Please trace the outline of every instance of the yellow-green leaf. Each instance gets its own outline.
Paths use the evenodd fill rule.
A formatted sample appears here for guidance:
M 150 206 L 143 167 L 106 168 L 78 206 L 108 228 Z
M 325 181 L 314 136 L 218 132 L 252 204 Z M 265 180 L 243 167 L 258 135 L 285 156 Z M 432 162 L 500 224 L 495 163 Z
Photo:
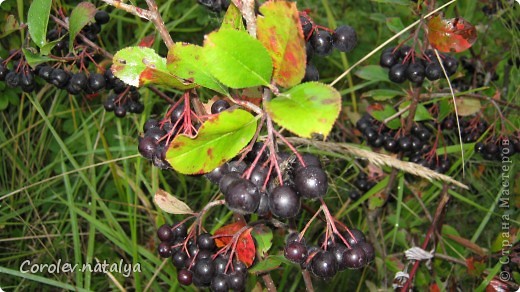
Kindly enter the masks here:
M 269 102 L 265 103 L 265 109 L 276 123 L 301 137 L 310 138 L 313 134 L 317 134 L 327 136 L 339 114 L 341 107 L 341 95 L 334 88 L 324 84 L 315 82 L 299 84 L 288 91 L 280 95 Z
M 166 159 L 177 172 L 185 174 L 201 174 L 206 173 L 236 156 L 249 142 L 253 137 L 257 127 L 257 121 L 255 117 L 248 112 L 240 109 L 236 109 L 232 111 L 224 111 L 204 122 L 195 138 L 182 134 L 175 137 L 166 153 Z

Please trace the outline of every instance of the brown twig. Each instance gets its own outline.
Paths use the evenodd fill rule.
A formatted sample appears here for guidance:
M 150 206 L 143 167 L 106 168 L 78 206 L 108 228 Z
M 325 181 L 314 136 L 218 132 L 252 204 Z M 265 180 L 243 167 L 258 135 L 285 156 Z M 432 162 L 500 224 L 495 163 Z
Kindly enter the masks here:
M 171 37 L 158 10 L 157 5 L 154 0 L 146 0 L 147 5 L 149 10 L 144 9 L 128 4 L 124 3 L 119 0 L 101 0 L 104 2 L 118 9 L 120 9 L 139 17 L 151 21 L 154 25 L 156 29 L 157 29 L 168 49 L 172 47 L 174 43 Z
M 276 292 L 277 290 L 277 289 L 269 273 L 265 273 L 267 274 L 262 275 L 262 278 L 264 282 L 268 292 Z
M 314 292 L 314 290 L 312 282 L 311 276 L 308 270 L 302 270 L 302 273 L 307 292 Z

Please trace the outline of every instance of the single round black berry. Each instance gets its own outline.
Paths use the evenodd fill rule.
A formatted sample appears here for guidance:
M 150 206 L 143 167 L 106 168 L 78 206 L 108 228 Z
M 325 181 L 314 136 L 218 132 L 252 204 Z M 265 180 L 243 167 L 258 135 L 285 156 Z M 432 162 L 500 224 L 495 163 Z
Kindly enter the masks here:
M 100 90 L 104 88 L 106 86 L 106 82 L 105 78 L 102 74 L 96 73 L 91 73 L 88 80 L 88 86 L 91 90 L 95 92 Z
M 217 114 L 229 108 L 230 106 L 230 105 L 227 101 L 223 100 L 218 100 L 214 102 L 211 107 L 211 113 L 213 114 Z
M 329 251 L 320 251 L 312 258 L 311 265 L 311 271 L 315 276 L 323 278 L 330 278 L 334 276 L 337 272 L 338 268 L 336 259 L 333 253 Z
M 314 199 L 322 197 L 326 194 L 328 187 L 328 183 L 326 173 L 319 167 L 310 165 L 310 166 L 304 167 L 295 172 L 294 182 L 296 190 L 301 196 L 305 198 Z
M 386 68 L 390 68 L 397 63 L 398 60 L 393 53 L 389 52 L 387 52 L 380 55 L 380 66 Z
M 352 27 L 345 25 L 337 27 L 332 36 L 332 43 L 335 48 L 342 52 L 348 52 L 355 48 L 357 44 L 357 35 L 355 31 Z
M 94 17 L 96 22 L 96 23 L 101 25 L 105 24 L 109 22 L 110 18 L 109 14 L 106 11 L 100 10 L 98 11 L 97 11 Z
M 211 234 L 207 233 L 203 233 L 199 235 L 197 239 L 197 244 L 199 248 L 199 249 L 203 250 L 212 251 L 214 250 L 216 246 L 215 244 L 215 240 L 213 239 Z
M 293 241 L 293 242 L 288 243 L 284 249 L 284 254 L 287 259 L 295 263 L 301 264 L 307 257 L 307 247 L 302 243 L 297 241 Z
M 299 195 L 290 187 L 286 186 L 277 186 L 268 196 L 269 208 L 274 216 L 282 218 L 291 218 L 297 215 L 300 209 L 300 204 L 301 204 Z
M 166 242 L 161 242 L 158 247 L 158 251 L 159 255 L 163 258 L 167 258 L 172 256 L 172 253 L 171 244 Z
M 406 73 L 409 80 L 414 83 L 420 83 L 424 80 L 425 76 L 425 69 L 423 65 L 419 62 L 415 63 L 413 63 L 408 66 Z
M 220 275 L 216 275 L 211 282 L 210 287 L 211 291 L 214 292 L 226 292 L 229 290 L 228 283 L 228 276 L 227 276 L 223 274 L 218 274 Z
M 389 79 L 393 82 L 398 83 L 402 83 L 407 80 L 407 75 L 406 73 L 408 65 L 399 63 L 392 66 L 389 72 Z
M 173 233 L 170 226 L 167 224 L 163 224 L 157 231 L 157 235 L 160 240 L 164 242 L 172 242 L 175 238 L 173 237 Z
M 186 269 L 182 269 L 178 271 L 177 279 L 180 284 L 186 286 L 191 285 L 192 283 L 192 279 L 193 275 L 192 272 Z
M 226 202 L 229 208 L 234 211 L 238 212 L 242 214 L 249 214 L 255 212 L 258 207 L 260 200 L 260 194 L 257 186 L 250 181 L 245 179 L 238 179 L 230 185 L 227 189 L 227 193 L 224 193 Z
M 436 62 L 432 62 L 428 64 L 425 69 L 425 76 L 428 80 L 433 81 L 437 80 L 441 78 L 443 73 L 442 70 L 441 66 Z
M 367 262 L 367 258 L 365 253 L 362 247 L 358 245 L 356 246 L 351 247 L 353 248 L 347 250 L 344 255 L 344 260 L 347 268 L 354 269 L 358 269 L 363 267 Z
M 332 51 L 332 38 L 331 34 L 327 31 L 323 30 L 315 30 L 310 39 L 310 42 L 312 45 L 316 54 L 322 56 L 324 56 L 329 55 Z

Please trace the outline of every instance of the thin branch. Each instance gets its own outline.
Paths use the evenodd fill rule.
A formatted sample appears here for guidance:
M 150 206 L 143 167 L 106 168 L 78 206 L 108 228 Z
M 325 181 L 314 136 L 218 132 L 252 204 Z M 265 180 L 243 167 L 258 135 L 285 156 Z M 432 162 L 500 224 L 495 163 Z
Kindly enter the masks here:
M 461 188 L 468 189 L 468 187 L 464 184 L 455 180 L 447 175 L 441 174 L 415 163 L 403 161 L 391 156 L 374 152 L 361 148 L 357 145 L 345 143 L 339 143 L 319 141 L 309 140 L 296 137 L 288 137 L 287 140 L 293 143 L 304 145 L 310 145 L 322 150 L 329 151 L 344 155 L 352 155 L 365 158 L 375 165 L 393 167 L 404 171 L 411 174 L 425 178 L 429 180 L 438 180 L 448 182 Z
M 307 292 L 314 292 L 314 290 L 312 282 L 311 276 L 308 270 L 302 270 L 302 273 L 303 277 Z
M 264 282 L 268 292 L 276 292 L 277 290 L 277 289 L 269 273 L 265 273 L 267 274 L 262 275 L 262 278 Z
M 161 36 L 168 49 L 170 49 L 174 44 L 173 40 L 170 34 L 167 29 L 159 11 L 156 2 L 153 0 L 146 0 L 149 10 L 152 14 L 152 18 L 150 19 L 153 23 Z
M 434 219 L 427 232 L 425 238 L 421 247 L 424 250 L 426 250 L 431 238 L 439 224 L 440 221 L 442 221 L 442 215 L 450 199 L 450 197 L 448 193 L 448 189 L 447 185 L 444 185 L 443 188 L 439 204 L 438 205 L 434 217 Z M 401 291 L 405 292 L 409 291 L 408 287 L 409 288 L 417 271 L 421 261 L 415 261 L 415 262 L 409 274 L 409 278 L 401 290 Z
M 158 10 L 157 5 L 154 0 L 146 0 L 149 10 L 144 9 L 128 4 L 124 3 L 119 0 L 101 0 L 110 5 L 134 15 L 152 22 L 158 31 L 162 38 L 168 49 L 172 47 L 174 43 L 166 27 Z

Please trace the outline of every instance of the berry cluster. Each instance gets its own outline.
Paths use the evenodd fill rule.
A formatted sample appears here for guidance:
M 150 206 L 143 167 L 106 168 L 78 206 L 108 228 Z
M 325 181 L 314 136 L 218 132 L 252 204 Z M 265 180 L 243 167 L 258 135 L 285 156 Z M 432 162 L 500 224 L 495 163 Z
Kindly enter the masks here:
M 410 135 L 399 134 L 401 131 L 395 131 L 390 129 L 380 122 L 376 120 L 368 114 L 365 114 L 356 124 L 357 129 L 362 133 L 369 145 L 375 148 L 383 148 L 388 152 L 397 154 L 402 153 L 404 157 L 408 157 L 410 162 L 413 162 L 441 173 L 447 172 L 452 165 L 448 157 L 438 157 L 434 148 L 428 143 L 432 137 L 431 133 L 425 125 L 419 122 L 413 125 Z M 363 191 L 369 190 L 362 187 L 357 186 Z
M 141 114 L 144 110 L 144 105 L 139 102 L 140 94 L 137 88 L 132 86 L 127 85 L 122 81 L 113 75 L 113 72 L 109 69 L 105 70 L 104 78 L 106 81 L 106 89 L 112 89 L 113 93 L 109 95 L 108 99 L 104 102 L 104 107 L 107 112 L 113 111 L 116 117 L 124 117 L 127 112 Z
M 144 131 L 144 137 L 139 137 L 138 150 L 141 155 L 145 158 L 152 161 L 155 166 L 161 169 L 166 169 L 171 168 L 168 162 L 165 160 L 166 152 L 171 141 L 168 137 L 168 133 L 173 130 L 173 126 L 171 122 L 162 123 L 154 119 L 150 119 L 146 121 L 143 129 Z M 184 110 L 181 107 L 180 110 Z
M 277 154 L 281 167 L 288 169 L 281 185 L 277 176 L 271 176 L 271 170 L 261 165 L 267 161 L 267 154 L 264 150 L 265 146 L 262 142 L 256 142 L 246 158 L 241 161 L 232 161 L 218 167 L 205 176 L 212 182 L 219 185 L 220 191 L 224 194 L 227 205 L 231 210 L 243 214 L 256 213 L 264 217 L 270 212 L 275 216 L 281 218 L 293 218 L 300 212 L 301 198 L 310 199 L 322 198 L 326 193 L 328 188 L 327 177 L 318 158 L 314 155 L 306 154 L 301 156 L 304 163 L 286 153 Z M 253 163 L 256 156 L 259 156 L 257 163 Z
M 302 82 L 315 81 L 319 80 L 319 73 L 315 65 L 310 62 L 314 54 L 321 56 L 326 56 L 332 53 L 333 48 L 335 48 L 341 52 L 349 52 L 355 48 L 357 44 L 357 35 L 354 29 L 346 24 L 338 27 L 334 30 L 324 27 L 315 24 L 308 14 L 304 12 L 300 12 L 300 22 L 306 44 L 306 49 L 307 63 L 305 75 Z
M 486 121 L 477 116 L 474 117 L 468 117 L 460 118 L 459 121 L 461 132 L 462 141 L 465 143 L 471 143 L 477 141 L 484 133 L 488 129 L 489 125 Z M 443 120 L 441 124 L 441 129 L 446 131 L 455 130 L 457 129 L 457 123 L 455 115 L 450 115 Z
M 12 88 L 19 87 L 25 92 L 30 92 L 34 91 L 36 84 L 34 77 L 35 72 L 29 66 L 24 57 L 21 50 L 11 50 L 9 53 L 9 57 L 5 60 L 0 59 L 0 81 L 5 81 L 8 86 Z M 8 69 L 11 62 L 12 64 L 12 69 Z
M 499 77 L 495 70 L 495 66 L 490 62 L 486 62 L 484 63 L 480 60 L 476 58 L 468 58 L 463 55 L 460 59 L 461 67 L 467 72 L 464 76 L 457 78 L 452 81 L 452 86 L 460 91 L 466 91 L 472 88 L 476 88 L 488 85 L 492 81 L 497 81 Z
M 78 95 L 82 93 L 91 94 L 95 93 L 105 88 L 106 84 L 105 77 L 101 74 L 93 72 L 89 72 L 88 75 L 83 72 L 74 73 L 67 70 L 68 69 L 54 68 L 49 65 L 43 65 L 38 67 L 38 76 L 48 83 L 53 85 L 60 89 L 64 89 L 71 94 Z
M 284 254 L 287 259 L 310 271 L 315 276 L 321 278 L 329 278 L 334 277 L 336 273 L 348 269 L 358 269 L 364 267 L 375 258 L 375 252 L 373 246 L 365 240 L 364 234 L 359 229 L 351 229 L 349 230 L 340 232 L 341 237 L 335 234 L 328 237 L 324 234 L 318 239 L 318 246 L 307 245 L 306 240 L 297 233 L 293 233 L 288 236 L 284 250 Z
M 424 81 L 425 78 L 431 81 L 437 80 L 444 76 L 442 70 L 441 66 L 435 54 L 432 50 L 427 50 L 419 57 L 412 47 L 404 45 L 400 47 L 393 47 L 385 49 L 380 56 L 380 64 L 382 67 L 390 69 L 388 74 L 390 81 L 397 83 L 402 83 L 407 80 L 418 84 Z M 458 65 L 457 59 L 450 55 L 446 54 L 440 54 L 442 62 L 448 76 L 452 75 L 456 72 Z
M 168 111 L 165 118 L 160 121 L 155 119 L 150 119 L 146 121 L 143 129 L 144 133 L 144 137 L 139 137 L 138 152 L 145 158 L 152 161 L 155 166 L 163 169 L 167 169 L 171 168 L 170 164 L 165 160 L 167 150 L 171 142 L 177 134 L 184 133 L 189 134 L 193 126 L 186 122 L 186 117 L 191 114 L 189 109 L 185 107 L 184 102 L 179 101 L 178 103 L 173 105 Z M 229 108 L 230 104 L 225 100 L 218 100 L 212 103 L 211 110 L 211 114 L 217 114 Z M 138 94 L 138 92 L 132 88 L 120 94 L 128 94 L 126 95 Z M 113 104 L 113 98 L 109 97 L 107 103 Z M 132 99 L 129 102 L 131 106 L 136 100 Z M 114 92 L 120 92 L 114 89 Z M 108 106 L 105 103 L 105 108 Z
M 109 22 L 110 16 L 107 12 L 102 10 L 98 10 L 94 16 L 95 22 L 89 23 L 79 32 L 92 42 L 96 42 L 98 39 L 98 35 L 101 31 L 101 26 Z M 53 51 L 56 54 L 66 55 L 71 56 L 68 52 L 69 44 L 69 40 L 67 37 L 61 38 L 66 35 L 68 31 L 60 26 L 55 27 L 47 32 L 47 40 L 50 42 L 57 41 L 56 45 L 54 46 Z M 75 42 L 79 45 L 83 44 L 82 38 L 76 38 Z
M 245 289 L 247 274 L 247 268 L 241 261 L 231 261 L 225 255 L 218 253 L 215 241 L 210 233 L 203 233 L 194 238 L 187 235 L 187 228 L 184 223 L 171 225 L 166 224 L 162 225 L 157 231 L 157 235 L 161 242 L 158 247 L 158 252 L 161 257 L 166 258 L 171 258 L 173 264 L 178 270 L 177 278 L 180 284 L 185 286 L 193 284 L 198 287 L 210 287 L 212 292 L 225 291 L 231 290 L 240 291 Z
M 474 148 L 477 153 L 481 154 L 484 159 L 489 160 L 494 160 L 501 161 L 505 159 L 505 157 L 510 157 L 517 153 L 520 153 L 520 140 L 518 136 L 502 137 L 491 137 L 487 139 L 487 142 L 479 142 L 475 144 Z

